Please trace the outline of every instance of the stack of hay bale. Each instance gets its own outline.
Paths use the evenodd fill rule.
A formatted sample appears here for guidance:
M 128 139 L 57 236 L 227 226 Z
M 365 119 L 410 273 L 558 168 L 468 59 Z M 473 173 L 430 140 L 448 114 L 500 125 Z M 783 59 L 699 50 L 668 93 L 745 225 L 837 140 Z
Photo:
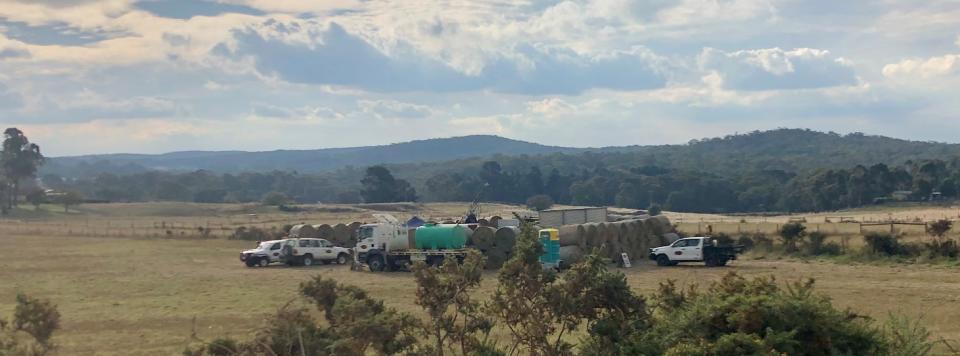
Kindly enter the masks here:
M 632 260 L 645 259 L 649 249 L 663 244 L 663 235 L 668 233 L 673 229 L 667 217 L 657 216 L 640 219 L 624 220 L 616 222 L 602 223 L 590 223 L 579 225 L 566 225 L 559 228 L 561 245 L 560 254 L 561 259 L 570 264 L 582 261 L 583 257 L 596 249 L 603 256 L 612 260 L 619 260 L 622 253 L 627 253 Z
M 300 224 L 301 225 L 296 225 L 291 228 L 288 234 L 289 237 L 296 238 L 316 238 L 319 236 L 317 230 L 312 225 Z
M 512 257 L 513 250 L 519 233 L 519 229 L 515 227 L 506 227 L 497 229 L 487 226 L 479 226 L 473 231 L 466 245 L 478 249 L 486 256 L 486 269 L 498 269 L 508 260 Z
M 331 225 L 327 224 L 322 224 L 318 225 L 312 225 L 317 232 L 317 237 L 323 239 L 333 242 L 334 240 L 334 229 Z
M 347 247 L 354 247 L 358 241 L 358 232 L 362 223 L 358 222 L 354 222 L 349 224 L 345 224 L 341 223 L 333 225 L 326 224 L 310 225 L 297 225 L 292 228 L 289 235 L 290 237 L 311 238 L 317 238 L 324 239 L 338 246 Z

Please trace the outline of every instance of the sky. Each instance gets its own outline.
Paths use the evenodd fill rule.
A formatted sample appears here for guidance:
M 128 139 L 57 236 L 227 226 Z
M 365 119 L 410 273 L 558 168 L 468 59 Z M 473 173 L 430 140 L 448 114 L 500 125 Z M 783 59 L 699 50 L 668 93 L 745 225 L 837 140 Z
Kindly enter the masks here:
M 378 145 L 426 138 L 491 134 L 552 145 L 584 147 L 683 143 L 693 139 L 784 127 L 874 134 L 919 140 L 960 142 L 960 0 L 704 0 L 594 1 L 498 0 L 469 1 L 285 0 L 0 0 L 0 127 L 19 127 L 50 156 L 124 152 L 153 153 L 188 150 L 273 150 Z

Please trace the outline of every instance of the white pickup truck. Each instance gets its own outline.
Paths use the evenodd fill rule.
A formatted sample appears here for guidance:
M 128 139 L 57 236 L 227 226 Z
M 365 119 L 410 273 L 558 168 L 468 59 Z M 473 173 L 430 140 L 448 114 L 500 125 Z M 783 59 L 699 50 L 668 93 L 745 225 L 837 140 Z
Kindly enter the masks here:
M 243 251 L 239 259 L 249 267 L 259 266 L 263 267 L 275 262 L 283 262 L 289 265 L 297 265 L 310 266 L 319 261 L 325 264 L 335 262 L 339 264 L 346 264 L 351 262 L 351 251 L 347 248 L 335 246 L 325 239 L 303 238 L 292 238 L 280 240 L 265 241 L 258 244 L 257 248 Z
M 725 266 L 728 261 L 737 259 L 737 255 L 743 251 L 743 246 L 735 245 L 725 246 L 721 246 L 712 239 L 708 237 L 692 237 L 688 238 L 680 239 L 669 245 L 650 249 L 649 258 L 657 262 L 658 266 L 674 266 L 681 262 L 704 262 L 707 267 Z

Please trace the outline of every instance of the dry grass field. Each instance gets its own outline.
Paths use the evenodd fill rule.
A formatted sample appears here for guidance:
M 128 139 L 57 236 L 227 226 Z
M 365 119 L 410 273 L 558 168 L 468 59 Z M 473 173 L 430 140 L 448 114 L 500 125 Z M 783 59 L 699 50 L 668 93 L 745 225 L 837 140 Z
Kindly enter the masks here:
M 309 212 L 287 213 L 255 206 L 156 203 L 152 204 L 90 205 L 64 215 L 57 207 L 46 207 L 40 212 L 21 212 L 13 219 L 0 220 L 0 241 L 10 253 L 0 260 L 0 316 L 10 316 L 16 292 L 52 299 L 62 314 L 62 329 L 55 338 L 63 354 L 163 355 L 180 353 L 194 329 L 202 339 L 223 335 L 247 337 L 266 316 L 288 302 L 303 303 L 297 296 L 297 285 L 319 273 L 366 289 L 392 307 L 422 316 L 420 310 L 413 302 L 415 290 L 410 273 L 376 274 L 350 271 L 344 266 L 245 268 L 238 260 L 239 251 L 254 245 L 248 241 L 231 241 L 221 238 L 195 238 L 185 232 L 200 224 L 223 225 L 227 231 L 241 225 L 272 227 L 294 222 L 328 223 L 370 220 L 369 214 L 375 211 L 394 211 L 399 216 L 455 217 L 466 211 L 466 204 L 391 205 L 387 206 L 311 206 Z M 782 281 L 811 277 L 817 280 L 817 290 L 830 296 L 838 304 L 882 320 L 893 312 L 921 318 L 937 338 L 960 341 L 960 270 L 942 265 L 856 265 L 771 259 L 740 260 L 725 268 L 707 268 L 693 265 L 662 269 L 646 263 L 624 271 L 636 291 L 646 294 L 655 290 L 660 282 L 673 278 L 683 285 L 713 281 L 732 270 L 748 276 L 771 275 Z M 485 214 L 508 214 L 517 207 L 484 205 Z M 495 287 L 495 273 L 488 273 L 480 293 L 489 295 Z M 183 225 L 184 234 L 165 232 Z M 714 216 L 713 222 L 730 221 L 730 217 Z M 943 208 L 941 215 L 954 208 Z
M 393 307 L 412 313 L 421 313 L 413 302 L 415 291 L 411 275 L 406 273 L 375 274 L 367 272 L 353 272 L 344 266 L 246 268 L 238 260 L 238 251 L 252 244 L 248 242 L 217 240 L 184 240 L 129 238 L 78 238 L 35 236 L 4 236 L 1 241 L 9 251 L 17 251 L 2 260 L 2 286 L 0 290 L 0 315 L 10 315 L 16 291 L 52 299 L 62 312 L 63 328 L 55 337 L 64 354 L 162 355 L 179 353 L 187 343 L 194 327 L 202 339 L 223 335 L 243 337 L 255 330 L 263 317 L 290 301 L 301 303 L 297 296 L 297 285 L 312 276 L 320 274 L 363 287 Z M 955 340 L 960 339 L 960 311 L 955 307 L 960 301 L 960 271 L 943 267 L 909 266 L 857 266 L 791 261 L 746 260 L 734 263 L 728 268 L 706 268 L 696 265 L 660 268 L 645 264 L 624 271 L 633 287 L 639 292 L 650 293 L 665 279 L 675 279 L 683 285 L 716 280 L 730 270 L 749 276 L 773 275 L 782 281 L 811 277 L 817 280 L 818 291 L 831 296 L 837 303 L 882 320 L 891 312 L 921 317 L 936 336 Z M 480 293 L 490 293 L 495 287 L 495 273 L 488 273 Z

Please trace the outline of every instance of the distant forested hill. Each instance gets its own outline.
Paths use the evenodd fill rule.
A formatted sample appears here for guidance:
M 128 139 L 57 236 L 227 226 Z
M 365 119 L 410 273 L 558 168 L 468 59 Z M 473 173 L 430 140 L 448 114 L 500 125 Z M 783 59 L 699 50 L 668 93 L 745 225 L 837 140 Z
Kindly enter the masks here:
M 103 173 L 116 173 L 123 174 L 144 172 L 154 170 L 185 172 L 203 170 L 220 173 L 265 172 L 276 170 L 310 173 L 326 172 L 349 166 L 366 166 L 378 164 L 409 163 L 452 160 L 471 157 L 479 157 L 497 154 L 537 154 L 578 151 L 578 149 L 548 146 L 503 138 L 497 136 L 475 135 L 470 136 L 423 140 L 379 146 L 306 150 L 283 150 L 263 152 L 223 151 L 187 151 L 155 155 L 133 154 L 112 154 L 51 158 L 43 168 L 43 174 L 55 174 L 67 177 L 88 177 Z
M 482 200 L 521 203 L 533 195 L 549 195 L 555 202 L 582 205 L 613 205 L 639 209 L 656 203 L 675 211 L 721 212 L 766 211 L 825 211 L 871 204 L 889 197 L 893 191 L 911 191 L 911 199 L 924 199 L 939 191 L 945 198 L 960 198 L 960 144 L 921 142 L 858 134 L 843 135 L 795 129 L 783 129 L 693 141 L 680 145 L 610 147 L 594 149 L 550 147 L 492 136 L 476 136 L 420 141 L 386 146 L 308 151 L 282 151 L 258 153 L 230 152 L 186 152 L 155 156 L 121 155 L 54 159 L 44 172 L 71 171 L 77 173 L 68 179 L 48 174 L 44 180 L 51 187 L 79 190 L 89 197 L 113 201 L 179 200 L 206 202 L 259 200 L 269 192 L 282 192 L 298 202 L 357 202 L 366 166 L 383 163 L 395 177 L 408 181 L 422 201 L 471 201 L 485 185 Z
M 911 160 L 928 159 L 948 159 L 960 155 L 960 145 L 932 142 L 911 141 L 880 136 L 873 136 L 856 133 L 845 135 L 797 129 L 780 129 L 776 130 L 691 141 L 688 145 L 641 147 L 636 149 L 637 160 L 654 160 L 657 164 L 676 168 L 703 169 L 718 172 L 734 172 L 752 169 L 778 169 L 795 172 L 824 168 L 839 168 L 880 163 L 898 165 Z

